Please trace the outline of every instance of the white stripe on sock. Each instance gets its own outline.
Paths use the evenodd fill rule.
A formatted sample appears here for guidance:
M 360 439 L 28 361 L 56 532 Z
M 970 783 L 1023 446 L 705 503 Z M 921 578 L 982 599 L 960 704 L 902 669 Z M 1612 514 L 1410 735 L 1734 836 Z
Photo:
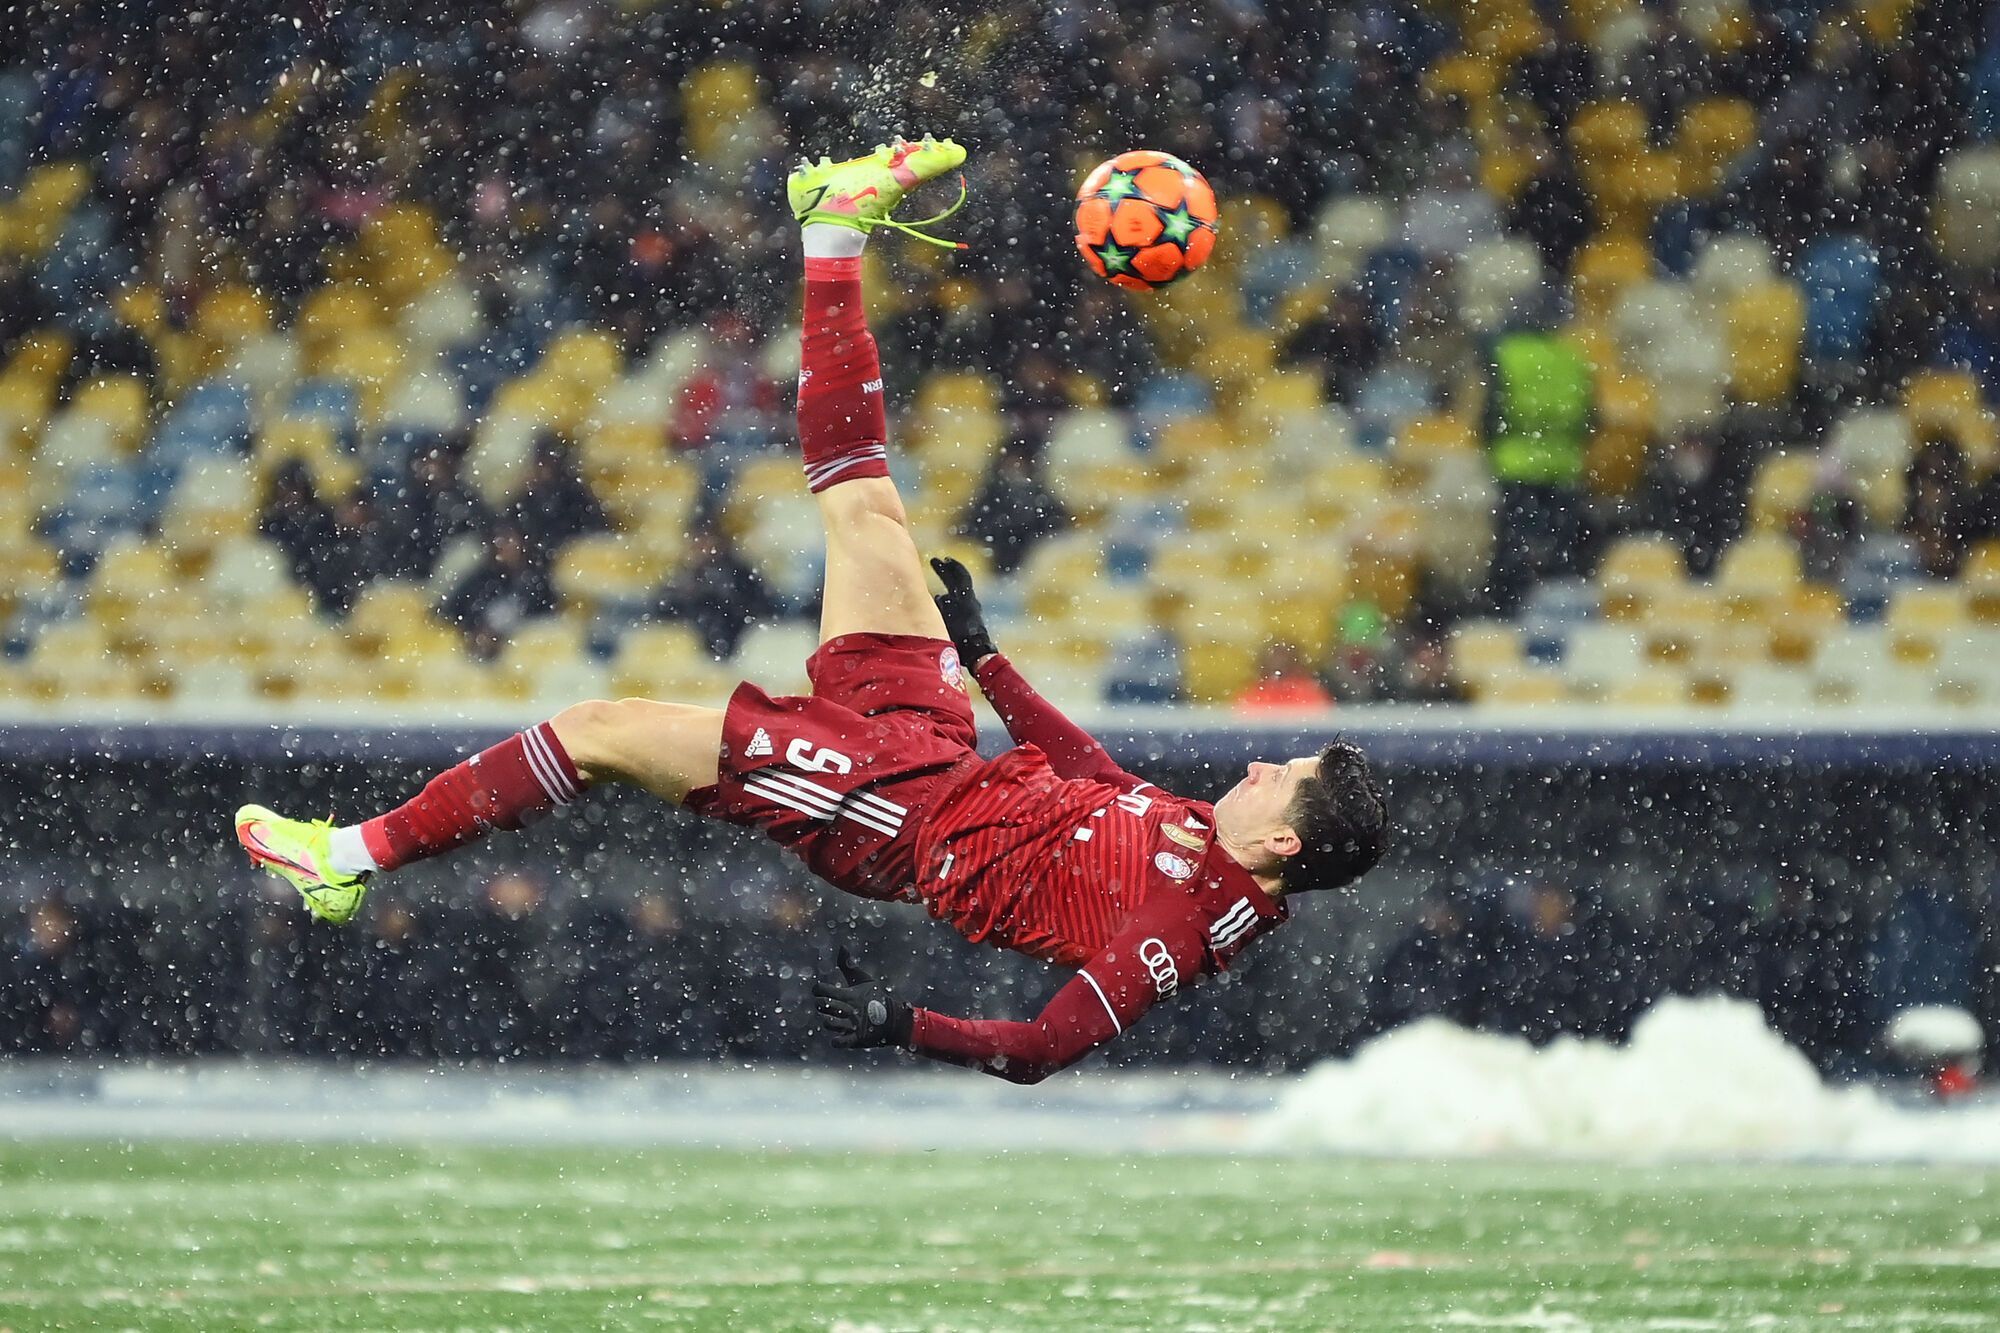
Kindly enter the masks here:
M 537 744 L 538 739 L 532 731 L 521 732 L 524 753 L 533 774 L 549 799 L 558 806 L 565 803 L 558 783 L 548 760 L 544 757 Z

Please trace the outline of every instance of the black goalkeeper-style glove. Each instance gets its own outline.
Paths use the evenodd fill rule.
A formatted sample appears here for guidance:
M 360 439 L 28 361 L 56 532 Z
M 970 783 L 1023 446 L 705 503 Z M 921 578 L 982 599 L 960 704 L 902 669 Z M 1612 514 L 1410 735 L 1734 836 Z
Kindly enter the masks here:
M 840 947 L 837 962 L 845 984 L 835 984 L 824 979 L 816 980 L 812 986 L 822 1027 L 831 1035 L 836 1048 L 865 1048 L 885 1046 L 909 1046 L 913 1019 L 911 1006 L 892 995 L 886 985 L 861 969 L 846 946 Z
M 931 558 L 930 564 L 946 590 L 934 599 L 963 665 L 969 670 L 985 657 L 998 652 L 983 619 L 983 614 L 975 593 L 970 572 L 956 558 Z

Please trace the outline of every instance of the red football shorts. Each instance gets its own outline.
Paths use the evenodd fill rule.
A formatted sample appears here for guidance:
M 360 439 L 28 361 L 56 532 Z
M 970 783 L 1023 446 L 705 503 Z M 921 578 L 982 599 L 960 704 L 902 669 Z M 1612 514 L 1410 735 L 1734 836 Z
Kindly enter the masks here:
M 869 633 L 840 636 L 825 643 L 807 660 L 812 695 L 773 697 L 747 681 L 735 690 L 725 712 L 718 782 L 689 794 L 685 806 L 699 813 L 757 829 L 798 856 L 820 877 L 848 892 L 871 898 L 913 898 L 915 836 L 934 796 L 949 790 L 976 762 L 974 716 L 956 651 L 947 640 Z

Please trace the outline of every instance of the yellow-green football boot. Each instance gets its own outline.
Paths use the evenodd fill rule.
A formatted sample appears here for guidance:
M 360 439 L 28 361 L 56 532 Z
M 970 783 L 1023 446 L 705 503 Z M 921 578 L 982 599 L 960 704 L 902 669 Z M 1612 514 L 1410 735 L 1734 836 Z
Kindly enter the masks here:
M 846 226 L 866 233 L 885 226 L 919 240 L 946 248 L 967 248 L 961 243 L 932 236 L 920 230 L 951 217 L 965 203 L 966 191 L 962 177 L 958 201 L 945 211 L 911 223 L 889 216 L 910 190 L 961 166 L 967 151 L 952 140 L 926 137 L 918 141 L 897 140 L 860 157 L 836 163 L 823 156 L 818 163 L 805 163 L 790 174 L 787 184 L 788 200 L 794 216 L 800 223 L 814 222 Z
M 254 864 L 287 880 L 301 893 L 312 915 L 330 923 L 343 924 L 353 919 L 366 893 L 367 874 L 345 874 L 332 868 L 330 852 L 332 821 L 307 822 L 284 817 L 258 804 L 242 806 L 235 815 L 236 836 Z

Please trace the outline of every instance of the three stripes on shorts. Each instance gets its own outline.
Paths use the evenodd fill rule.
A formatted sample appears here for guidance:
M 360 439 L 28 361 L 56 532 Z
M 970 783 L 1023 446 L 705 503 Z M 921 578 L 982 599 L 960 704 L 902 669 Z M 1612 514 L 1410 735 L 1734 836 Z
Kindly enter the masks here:
M 839 792 L 792 772 L 774 768 L 760 771 L 745 778 L 742 785 L 747 790 L 774 803 L 827 822 L 843 818 L 890 837 L 897 835 L 907 814 L 906 807 L 867 791 Z

